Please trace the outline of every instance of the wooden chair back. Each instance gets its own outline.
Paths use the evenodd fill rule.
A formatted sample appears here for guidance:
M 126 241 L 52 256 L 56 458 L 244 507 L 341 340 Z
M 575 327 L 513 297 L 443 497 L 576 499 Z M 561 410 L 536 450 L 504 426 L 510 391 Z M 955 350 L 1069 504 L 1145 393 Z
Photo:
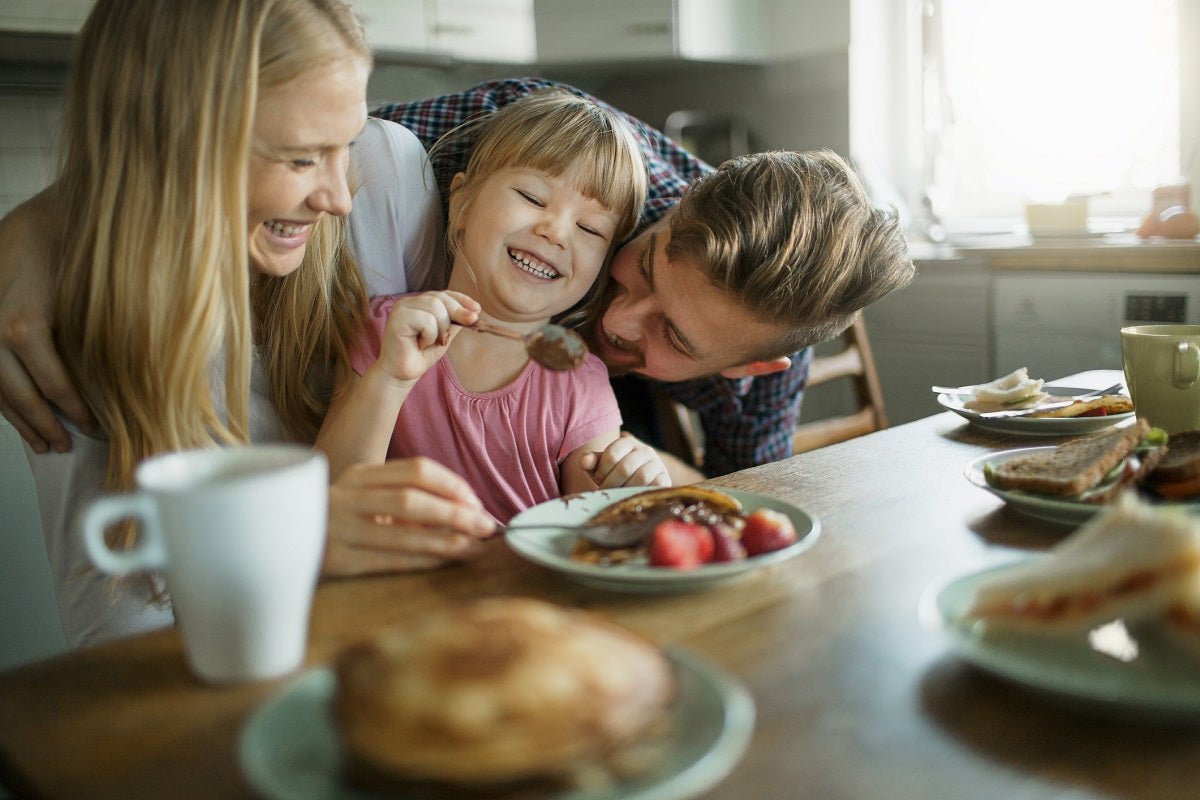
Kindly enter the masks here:
M 815 357 L 811 365 L 807 385 L 811 388 L 839 379 L 848 379 L 852 381 L 857 410 L 847 414 L 799 424 L 793 437 L 793 454 L 804 452 L 886 428 L 888 424 L 883 396 L 870 345 L 865 323 L 860 315 L 842 335 L 843 348 L 837 353 Z

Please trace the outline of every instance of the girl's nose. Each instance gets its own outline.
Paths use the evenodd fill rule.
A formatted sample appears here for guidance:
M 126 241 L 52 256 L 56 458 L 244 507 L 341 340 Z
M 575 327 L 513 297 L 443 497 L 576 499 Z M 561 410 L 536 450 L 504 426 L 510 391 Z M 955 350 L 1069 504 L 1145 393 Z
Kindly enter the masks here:
M 571 223 L 567 215 L 546 210 L 539 218 L 534 228 L 534 232 L 557 246 L 563 246 L 567 238 L 567 228 Z

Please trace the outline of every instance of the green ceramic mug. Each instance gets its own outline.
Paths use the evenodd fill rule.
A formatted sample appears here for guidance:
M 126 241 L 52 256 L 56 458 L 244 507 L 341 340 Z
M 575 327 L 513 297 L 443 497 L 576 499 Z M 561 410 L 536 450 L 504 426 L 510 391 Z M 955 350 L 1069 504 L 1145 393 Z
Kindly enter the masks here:
M 1200 428 L 1200 325 L 1140 325 L 1122 328 L 1121 336 L 1124 372 L 1138 418 L 1146 418 L 1150 423 L 1171 433 Z

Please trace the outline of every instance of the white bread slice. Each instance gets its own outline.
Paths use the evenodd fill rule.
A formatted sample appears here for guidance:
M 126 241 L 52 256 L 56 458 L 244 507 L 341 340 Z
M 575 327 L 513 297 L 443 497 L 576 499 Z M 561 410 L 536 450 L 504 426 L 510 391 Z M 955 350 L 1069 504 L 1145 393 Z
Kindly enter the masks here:
M 1135 424 L 1122 428 L 1115 428 L 1103 433 L 1069 441 L 1053 449 L 1016 457 L 995 466 L 991 473 L 994 485 L 1001 489 L 1012 490 L 1018 489 L 1041 494 L 1061 496 L 1077 496 L 1095 485 L 1127 456 L 1150 430 L 1150 425 L 1144 420 L 1137 420 Z
M 997 573 L 977 586 L 965 618 L 980 620 L 996 628 L 1055 634 L 1084 631 L 1109 620 L 1120 618 L 1130 624 L 1159 616 L 1193 588 L 1200 565 L 1200 519 L 1175 510 L 1144 504 L 1132 490 L 1046 554 Z
M 976 386 L 973 391 L 973 400 L 963 405 L 969 408 L 975 408 L 977 404 L 999 404 L 1018 408 L 1014 404 L 1040 394 L 1045 380 L 1029 378 L 1027 368 L 1022 367 L 1007 375 L 986 384 Z

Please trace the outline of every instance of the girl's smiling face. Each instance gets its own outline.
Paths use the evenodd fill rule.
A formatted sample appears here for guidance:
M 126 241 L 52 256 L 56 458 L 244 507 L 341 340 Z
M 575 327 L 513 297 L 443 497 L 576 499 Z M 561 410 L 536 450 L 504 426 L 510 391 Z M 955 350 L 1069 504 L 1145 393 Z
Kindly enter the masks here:
M 252 139 L 248 174 L 249 256 L 252 269 L 279 278 L 299 268 L 314 225 L 325 213 L 344 217 L 351 209 L 351 197 L 347 179 L 350 144 L 365 125 L 368 64 L 360 58 L 351 57 L 303 74 L 289 82 L 260 92 Z
M 463 173 L 456 176 L 451 187 L 451 219 L 461 219 L 451 286 L 478 299 L 487 315 L 510 323 L 541 322 L 567 310 L 584 297 L 602 270 L 618 223 L 618 215 L 576 189 L 567 174 L 554 177 L 537 170 L 506 167 L 484 178 L 468 200 Z

